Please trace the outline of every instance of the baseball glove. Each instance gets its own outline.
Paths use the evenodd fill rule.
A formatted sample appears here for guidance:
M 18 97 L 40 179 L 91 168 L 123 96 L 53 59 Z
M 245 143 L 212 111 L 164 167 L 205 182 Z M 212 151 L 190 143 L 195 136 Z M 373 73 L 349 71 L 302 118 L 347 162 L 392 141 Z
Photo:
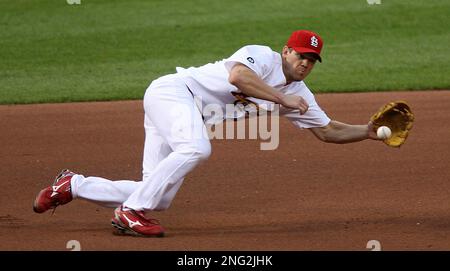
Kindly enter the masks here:
M 385 105 L 378 110 L 370 119 L 373 125 L 375 133 L 380 126 L 386 126 L 390 128 L 392 133 L 390 137 L 382 141 L 386 144 L 391 147 L 400 147 L 405 141 L 413 125 L 414 116 L 409 106 L 406 102 L 402 101 L 398 101 L 394 102 L 391 102 Z

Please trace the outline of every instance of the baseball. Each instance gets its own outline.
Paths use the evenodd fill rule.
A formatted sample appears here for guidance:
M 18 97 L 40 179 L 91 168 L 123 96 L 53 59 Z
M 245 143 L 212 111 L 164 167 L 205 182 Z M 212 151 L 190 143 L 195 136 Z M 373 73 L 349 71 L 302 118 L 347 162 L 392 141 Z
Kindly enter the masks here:
M 386 139 L 390 137 L 391 135 L 391 131 L 389 127 L 385 126 L 382 126 L 377 129 L 377 134 L 378 138 L 382 139 Z

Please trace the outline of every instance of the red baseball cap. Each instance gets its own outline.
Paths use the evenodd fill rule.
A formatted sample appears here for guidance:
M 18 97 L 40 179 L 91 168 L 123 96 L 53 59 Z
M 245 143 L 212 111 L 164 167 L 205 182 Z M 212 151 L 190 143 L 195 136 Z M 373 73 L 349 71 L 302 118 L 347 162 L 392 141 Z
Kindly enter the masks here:
M 292 33 L 286 45 L 291 48 L 293 48 L 296 52 L 301 53 L 313 53 L 317 55 L 319 62 L 323 62 L 322 61 L 320 54 L 323 44 L 321 37 L 317 34 L 311 31 L 305 30 L 297 30 Z

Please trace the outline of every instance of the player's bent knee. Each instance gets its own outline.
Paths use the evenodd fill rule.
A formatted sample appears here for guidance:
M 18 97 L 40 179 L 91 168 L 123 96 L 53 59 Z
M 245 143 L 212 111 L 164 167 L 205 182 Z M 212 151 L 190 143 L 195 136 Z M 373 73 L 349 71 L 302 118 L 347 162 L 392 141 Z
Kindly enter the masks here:
M 194 151 L 196 159 L 201 160 L 199 161 L 206 160 L 210 157 L 211 153 L 211 145 L 209 144 L 204 144 L 200 146 L 196 146 L 195 151 Z
M 199 162 L 203 160 L 205 160 L 209 158 L 211 154 L 211 146 L 209 142 L 207 142 L 207 143 L 187 145 L 177 148 L 176 152 L 180 153 L 181 154 L 189 156 L 191 159 Z

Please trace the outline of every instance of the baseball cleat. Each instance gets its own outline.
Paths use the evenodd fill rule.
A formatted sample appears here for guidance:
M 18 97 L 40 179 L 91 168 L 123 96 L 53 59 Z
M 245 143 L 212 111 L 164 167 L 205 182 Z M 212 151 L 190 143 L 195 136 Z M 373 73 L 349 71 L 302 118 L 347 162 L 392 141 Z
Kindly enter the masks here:
M 52 185 L 41 190 L 37 196 L 34 202 L 33 207 L 34 212 L 38 213 L 42 213 L 50 209 L 55 209 L 58 205 L 63 205 L 69 202 L 73 199 L 71 191 L 71 179 L 74 173 L 67 169 L 64 169 L 55 179 Z
M 118 206 L 114 212 L 114 216 L 111 221 L 112 225 L 115 229 L 114 233 L 120 235 L 128 235 L 144 237 L 164 237 L 164 228 L 160 225 L 158 220 L 146 218 L 143 211 L 136 211 L 131 209 L 127 210 L 123 210 L 123 206 Z

